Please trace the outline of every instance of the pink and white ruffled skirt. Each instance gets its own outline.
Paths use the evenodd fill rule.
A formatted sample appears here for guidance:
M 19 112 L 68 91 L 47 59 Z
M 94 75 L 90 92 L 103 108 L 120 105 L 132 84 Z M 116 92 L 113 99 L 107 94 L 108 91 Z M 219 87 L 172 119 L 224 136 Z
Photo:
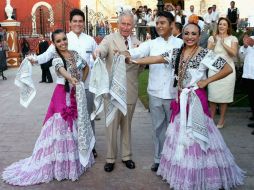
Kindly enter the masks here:
M 209 139 L 209 147 L 206 153 L 201 148 L 199 144 L 192 139 L 187 137 L 189 142 L 187 147 L 185 147 L 184 154 L 181 160 L 175 159 L 176 149 L 179 137 L 180 120 L 179 105 L 176 105 L 176 102 L 172 103 L 173 107 L 171 121 L 166 133 L 166 138 L 163 149 L 159 167 L 157 173 L 160 176 L 169 183 L 170 187 L 176 190 L 217 190 L 223 188 L 227 190 L 243 184 L 244 177 L 244 173 L 237 165 L 234 160 L 234 158 L 224 141 L 219 131 L 215 125 L 214 122 L 209 115 L 209 113 L 206 95 L 204 90 L 198 90 L 197 94 L 201 101 L 204 110 L 206 125 L 208 129 Z
M 74 181 L 78 179 L 84 172 L 88 168 L 94 163 L 94 158 L 92 154 L 90 155 L 89 164 L 85 167 L 82 166 L 79 159 L 77 130 L 77 126 L 76 122 L 77 118 L 77 110 L 75 96 L 75 91 L 73 88 L 70 93 L 66 93 L 63 85 L 57 85 L 53 94 L 41 132 L 35 144 L 32 156 L 14 163 L 6 168 L 3 172 L 2 177 L 5 182 L 13 185 L 24 186 L 32 185 L 42 183 L 47 183 L 54 179 L 60 180 L 67 179 Z

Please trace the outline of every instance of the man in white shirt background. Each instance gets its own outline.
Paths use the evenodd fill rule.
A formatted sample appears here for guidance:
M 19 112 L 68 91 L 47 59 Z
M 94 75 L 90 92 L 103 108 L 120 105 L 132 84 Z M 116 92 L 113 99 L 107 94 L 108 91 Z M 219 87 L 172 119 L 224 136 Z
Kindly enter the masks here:
M 240 57 L 244 59 L 243 74 L 242 76 L 245 87 L 245 88 L 247 91 L 250 105 L 252 113 L 252 115 L 249 119 L 253 121 L 254 121 L 254 78 L 254 63 L 253 59 L 254 55 L 254 36 L 249 37 L 248 35 L 245 35 L 243 39 L 243 46 L 240 47 L 239 51 Z M 248 127 L 254 128 L 254 123 L 250 123 L 249 125 L 248 123 Z M 252 135 L 254 135 L 254 131 L 253 130 Z
M 203 18 L 205 23 L 204 30 L 205 32 L 209 34 L 210 32 L 211 30 L 212 32 L 212 7 L 209 7 L 206 14 L 205 14 Z
M 174 73 L 172 65 L 160 64 L 149 65 L 149 74 L 148 89 L 147 89 L 149 96 L 149 106 L 151 114 L 153 127 L 153 137 L 155 150 L 154 159 L 154 163 L 151 168 L 152 171 L 157 171 L 165 138 L 165 133 L 169 123 L 169 119 L 171 114 L 170 110 L 170 106 L 171 100 L 175 99 L 177 90 L 173 87 L 174 77 Z M 174 37 L 171 33 L 172 28 L 171 25 L 173 23 L 174 19 L 173 15 L 169 12 L 159 12 L 156 22 L 156 30 L 159 36 L 156 39 L 147 41 L 143 43 L 137 48 L 131 49 L 129 50 L 130 56 L 134 59 L 140 58 L 148 56 L 156 56 L 161 54 L 174 48 L 180 48 L 183 43 L 181 39 Z
M 217 28 L 218 18 L 219 20 L 219 14 L 217 10 L 215 9 L 217 8 L 216 5 L 213 5 L 212 8 L 212 28 L 213 32 L 216 32 Z
M 185 15 L 186 13 L 186 18 L 188 22 L 189 15 L 190 16 L 192 15 L 195 14 L 194 11 L 195 7 L 194 9 L 194 5 L 190 5 L 190 10 L 188 11 L 186 11 Z M 187 23 L 186 22 L 186 24 L 187 24 Z
M 93 52 L 97 47 L 97 45 L 94 39 L 90 36 L 84 33 L 83 33 L 85 21 L 85 16 L 83 12 L 81 10 L 77 9 L 73 9 L 70 13 L 70 26 L 71 30 L 68 34 L 67 32 L 68 44 L 68 49 L 77 51 L 80 56 L 86 61 L 90 68 L 90 70 L 87 78 L 84 82 L 86 90 L 87 102 L 87 106 L 89 115 L 92 115 L 91 114 L 93 110 L 93 103 L 94 95 L 88 90 L 90 77 L 91 68 L 92 68 L 93 61 L 91 58 Z M 37 56 L 37 61 L 39 64 L 43 64 L 52 59 L 56 51 L 55 47 L 52 43 L 44 54 L 40 54 L 42 55 Z M 95 134 L 95 126 L 94 121 L 91 121 L 92 127 Z M 95 157 L 97 157 L 97 153 L 95 149 L 93 149 L 93 153 Z

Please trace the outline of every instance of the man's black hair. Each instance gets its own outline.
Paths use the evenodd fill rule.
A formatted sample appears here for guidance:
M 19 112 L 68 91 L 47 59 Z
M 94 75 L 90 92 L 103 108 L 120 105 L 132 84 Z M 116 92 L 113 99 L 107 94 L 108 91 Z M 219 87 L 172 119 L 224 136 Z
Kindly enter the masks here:
M 79 15 L 77 16 L 81 16 L 83 19 L 83 21 L 85 21 L 85 17 L 84 12 L 79 9 L 73 9 L 70 13 L 70 21 L 72 21 L 73 17 Z
M 182 32 L 183 26 L 181 23 L 177 22 L 175 22 L 175 27 L 181 32 Z
M 158 12 L 158 15 L 156 16 L 160 17 L 161 16 L 166 17 L 170 24 L 171 23 L 174 21 L 174 15 L 173 17 L 172 13 L 164 11 Z

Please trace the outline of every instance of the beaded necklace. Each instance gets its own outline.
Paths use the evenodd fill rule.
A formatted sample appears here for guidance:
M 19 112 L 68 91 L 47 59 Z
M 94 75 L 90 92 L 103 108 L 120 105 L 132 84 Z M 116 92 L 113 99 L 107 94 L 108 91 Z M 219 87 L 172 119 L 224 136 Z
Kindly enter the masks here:
M 178 89 L 181 90 L 183 89 L 183 82 L 185 75 L 188 65 L 188 64 L 190 60 L 195 54 L 199 47 L 200 46 L 196 46 L 190 53 L 184 61 L 183 57 L 184 59 L 185 47 L 183 50 L 181 54 L 179 63 L 178 80 Z

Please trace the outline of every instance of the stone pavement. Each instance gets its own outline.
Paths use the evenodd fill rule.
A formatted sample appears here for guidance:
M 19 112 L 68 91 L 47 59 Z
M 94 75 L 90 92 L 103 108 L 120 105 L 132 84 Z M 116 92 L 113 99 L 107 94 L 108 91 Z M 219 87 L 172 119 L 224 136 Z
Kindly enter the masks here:
M 133 121 L 132 137 L 133 159 L 136 163 L 136 169 L 132 170 L 127 169 L 121 162 L 120 155 L 115 166 L 115 170 L 111 173 L 106 173 L 103 168 L 105 161 L 106 150 L 103 120 L 96 121 L 96 138 L 97 140 L 96 147 L 98 154 L 95 165 L 84 174 L 78 181 L 72 182 L 67 180 L 60 182 L 55 180 L 47 184 L 36 185 L 27 187 L 15 187 L 4 183 L 0 179 L 0 190 L 89 190 L 165 190 L 170 187 L 151 171 L 150 167 L 153 161 L 153 151 L 151 127 L 151 120 L 148 112 L 144 108 L 140 102 L 138 102 Z M 9 80 L 3 81 L 0 77 L 0 170 L 1 174 L 5 167 L 14 162 L 27 157 L 31 155 L 32 150 L 41 128 L 42 124 L 55 84 L 39 84 L 41 72 L 40 67 L 36 66 L 33 69 L 34 73 L 33 76 L 37 90 L 37 94 L 28 109 L 23 108 L 19 103 L 18 89 L 13 83 L 17 69 L 9 69 L 4 73 Z M 221 130 L 227 144 L 235 157 L 236 161 L 243 170 L 247 171 L 245 183 L 243 187 L 237 188 L 240 190 L 254 190 L 254 136 L 250 134 L 252 130 L 246 127 L 248 120 L 249 114 L 246 109 L 241 109 L 231 108 L 227 116 L 226 127 Z

